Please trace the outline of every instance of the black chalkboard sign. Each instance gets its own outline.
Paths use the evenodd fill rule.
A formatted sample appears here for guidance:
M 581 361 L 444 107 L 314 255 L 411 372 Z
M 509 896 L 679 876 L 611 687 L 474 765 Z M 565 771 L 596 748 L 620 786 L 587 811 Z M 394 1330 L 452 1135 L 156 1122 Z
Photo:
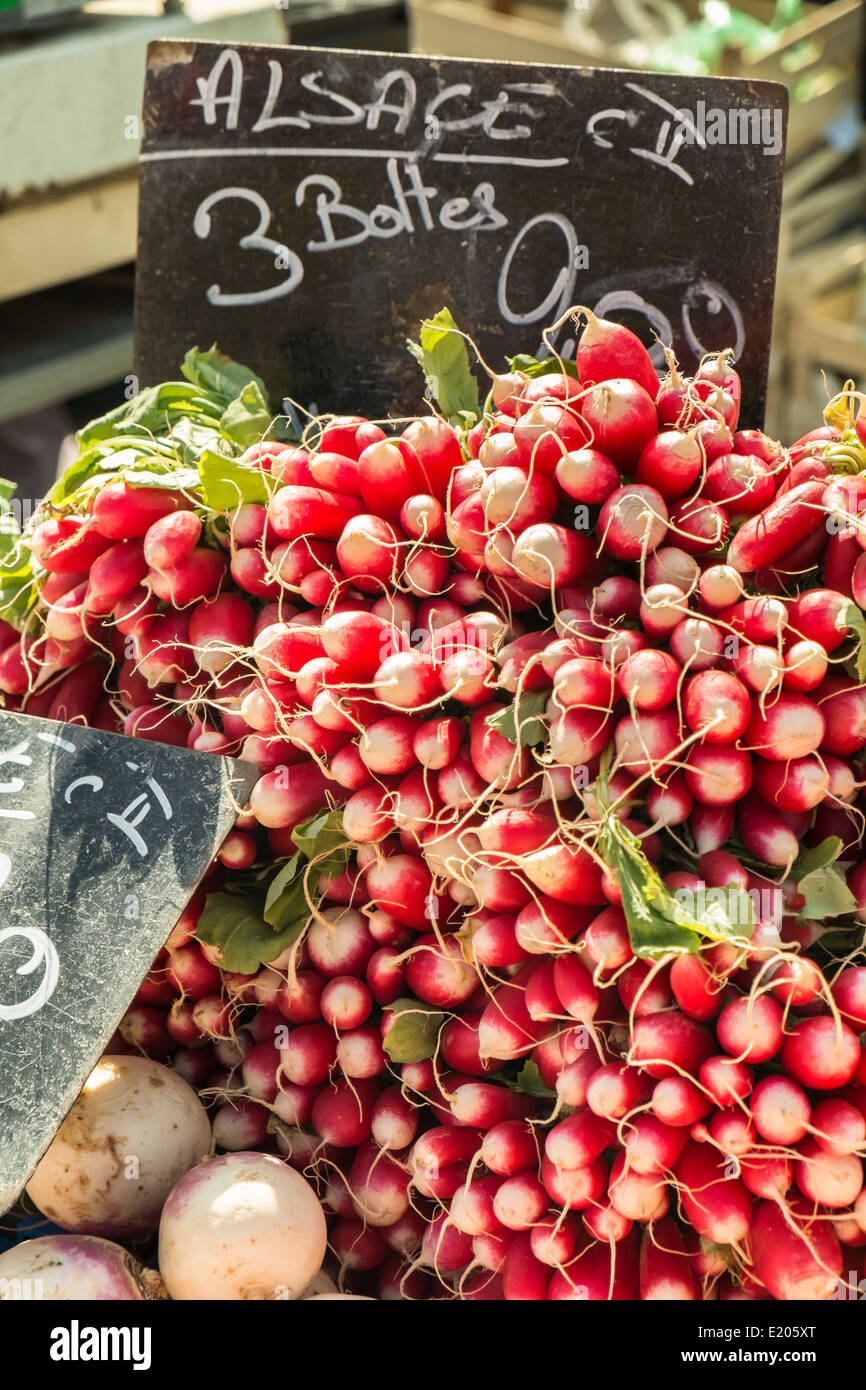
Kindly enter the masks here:
M 144 108 L 136 308 L 137 371 L 143 386 L 175 375 L 186 348 L 215 342 L 264 376 L 277 408 L 284 395 L 323 411 L 365 411 L 374 417 L 418 411 L 421 377 L 403 345 L 423 317 L 447 305 L 496 371 L 506 354 L 539 351 L 542 330 L 576 303 L 624 321 L 650 343 L 654 334 L 672 344 L 685 370 L 692 372 L 703 352 L 734 346 L 744 381 L 743 423 L 762 422 L 771 328 L 787 107 L 787 88 L 774 83 L 307 48 L 158 41 L 149 46 Z M 574 354 L 568 323 L 553 338 L 563 356 Z
M 247 763 L 3 711 L 0 715 L 0 1172 L 0 1213 L 12 1204 L 53 1137 L 255 783 L 259 771 Z

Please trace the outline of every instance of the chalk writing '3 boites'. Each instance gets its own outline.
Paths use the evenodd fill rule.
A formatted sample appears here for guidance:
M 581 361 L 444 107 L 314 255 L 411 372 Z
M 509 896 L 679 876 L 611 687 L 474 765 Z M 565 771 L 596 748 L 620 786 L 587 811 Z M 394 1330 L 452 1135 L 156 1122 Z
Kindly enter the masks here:
M 106 812 L 106 818 L 109 823 L 122 831 L 132 843 L 140 857 L 145 858 L 149 852 L 147 844 L 137 828 L 151 811 L 150 797 L 146 791 L 137 795 L 121 813 Z M 73 793 L 85 787 L 95 794 L 102 790 L 103 782 L 99 776 L 91 774 L 78 777 L 65 788 L 64 801 L 71 805 Z M 154 777 L 146 777 L 145 782 L 167 821 L 173 814 L 171 805 L 164 791 Z M 140 765 L 126 760 L 126 766 L 133 772 L 141 772 Z
M 33 949 L 30 958 L 16 969 L 18 976 L 28 976 L 42 968 L 42 978 L 36 990 L 26 999 L 11 1005 L 0 1002 L 0 1022 L 12 1021 L 31 1015 L 43 1007 L 55 990 L 59 979 L 59 958 L 55 947 L 43 929 L 31 926 L 9 926 L 0 930 L 0 948 L 9 940 L 27 941 Z M 17 795 L 25 790 L 25 779 L 20 776 L 14 776 L 0 782 L 0 819 L 21 821 L 36 820 L 35 812 L 30 809 L 7 805 L 4 797 Z M 29 740 L 24 740 L 12 748 L 0 751 L 0 768 L 7 765 L 28 770 L 34 761 L 28 752 Z M 13 864 L 9 855 L 0 850 L 0 891 L 4 890 L 12 873 Z M 45 741 L 62 742 L 52 736 L 41 736 Z

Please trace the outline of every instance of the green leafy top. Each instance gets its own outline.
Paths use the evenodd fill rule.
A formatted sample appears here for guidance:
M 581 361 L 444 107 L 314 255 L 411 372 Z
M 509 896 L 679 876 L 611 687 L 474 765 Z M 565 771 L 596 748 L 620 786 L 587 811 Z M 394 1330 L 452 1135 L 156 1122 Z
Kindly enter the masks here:
M 444 415 L 452 425 L 469 428 L 478 420 L 481 414 L 478 383 L 471 370 L 466 341 L 447 308 L 443 308 L 431 319 L 422 321 L 419 334 L 420 342 L 407 340 L 408 350 L 422 366 L 430 394 Z
M 263 964 L 275 959 L 299 938 L 310 917 L 309 900 L 315 897 L 319 880 L 325 875 L 338 875 L 346 866 L 350 849 L 341 828 L 342 811 L 327 809 L 294 830 L 292 836 L 298 850 L 290 859 L 277 867 L 232 878 L 233 890 L 209 894 L 195 931 L 202 941 L 219 948 L 222 969 L 252 975 Z
M 91 495 L 118 479 L 130 486 L 180 490 L 214 511 L 232 510 L 242 503 L 267 501 L 266 482 L 260 470 L 239 463 L 237 456 L 266 433 L 272 417 L 262 381 L 251 370 L 213 349 L 204 353 L 193 347 L 186 355 L 182 370 L 187 380 L 163 383 L 147 388 L 78 431 L 79 456 L 63 474 L 21 533 L 9 505 L 12 487 L 0 495 L 0 617 L 22 629 L 36 602 L 45 573 L 32 556 L 27 539 L 39 521 L 56 512 L 83 511 Z
M 569 359 L 561 359 L 553 357 L 540 360 L 528 354 L 519 354 L 513 358 L 506 358 L 510 372 L 520 372 L 531 378 L 552 373 L 563 373 L 575 379 L 579 379 L 576 365 L 574 361 Z
M 599 851 L 606 864 L 615 872 L 620 889 L 632 948 L 637 956 L 653 958 L 671 953 L 695 953 L 700 949 L 703 938 L 746 942 L 754 931 L 750 902 L 743 894 L 707 892 L 704 901 L 683 901 L 682 895 L 669 890 L 647 858 L 638 838 L 616 817 L 607 813 L 599 837 Z
M 526 691 L 506 706 L 487 716 L 485 723 L 510 742 L 516 745 L 531 747 L 543 742 L 546 731 L 546 722 L 543 715 L 549 696 L 549 691 Z
M 795 862 L 791 874 L 805 902 L 800 915 L 804 920 L 818 921 L 856 911 L 856 899 L 847 884 L 845 875 L 835 862 L 842 852 L 842 840 L 834 836 L 825 839 L 818 845 L 803 851 Z
M 413 998 L 397 999 L 387 1006 L 389 1013 L 394 1015 L 385 1034 L 382 1044 L 391 1061 L 396 1063 L 417 1062 L 433 1057 L 437 1049 L 439 1034 L 447 1018 L 447 1014 L 430 1005 Z

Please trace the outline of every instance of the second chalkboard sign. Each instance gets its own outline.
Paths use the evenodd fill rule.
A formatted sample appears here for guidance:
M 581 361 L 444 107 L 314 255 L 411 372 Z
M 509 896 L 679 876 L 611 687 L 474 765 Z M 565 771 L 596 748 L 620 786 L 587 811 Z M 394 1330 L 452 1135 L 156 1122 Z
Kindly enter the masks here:
M 251 764 L 24 715 L 0 712 L 0 1161 L 0 1214 L 13 1202 L 51 1140 L 237 816 L 259 774 Z
M 305 407 L 382 416 L 418 410 L 421 378 L 403 346 L 422 318 L 447 305 L 496 371 L 506 355 L 539 351 L 542 330 L 576 302 L 629 324 L 650 344 L 658 335 L 691 373 L 703 353 L 733 346 L 744 381 L 743 424 L 762 422 L 771 327 L 788 91 L 774 83 L 295 48 L 158 41 L 149 47 L 144 112 L 136 315 L 137 369 L 143 385 L 175 376 L 186 349 L 213 342 L 263 375 L 276 407 L 287 394 Z M 568 325 L 553 336 L 559 352 L 574 355 Z

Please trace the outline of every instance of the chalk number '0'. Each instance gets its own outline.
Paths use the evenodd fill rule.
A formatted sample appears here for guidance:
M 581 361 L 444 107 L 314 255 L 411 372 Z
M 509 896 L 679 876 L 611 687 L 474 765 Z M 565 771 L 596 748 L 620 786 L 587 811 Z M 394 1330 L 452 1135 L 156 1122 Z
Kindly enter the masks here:
M 298 256 L 287 247 L 266 235 L 271 222 L 272 213 L 265 199 L 256 191 L 241 187 L 228 187 L 210 194 L 198 205 L 193 220 L 194 233 L 201 239 L 207 239 L 211 230 L 211 209 L 224 200 L 233 198 L 247 201 L 257 209 L 259 221 L 254 231 L 241 237 L 238 243 L 241 249 L 259 250 L 269 253 L 272 260 L 289 271 L 287 278 L 280 283 L 263 290 L 235 293 L 223 293 L 217 283 L 207 289 L 207 300 L 214 305 L 249 305 L 265 302 L 290 293 L 300 284 L 303 278 L 303 265 Z

